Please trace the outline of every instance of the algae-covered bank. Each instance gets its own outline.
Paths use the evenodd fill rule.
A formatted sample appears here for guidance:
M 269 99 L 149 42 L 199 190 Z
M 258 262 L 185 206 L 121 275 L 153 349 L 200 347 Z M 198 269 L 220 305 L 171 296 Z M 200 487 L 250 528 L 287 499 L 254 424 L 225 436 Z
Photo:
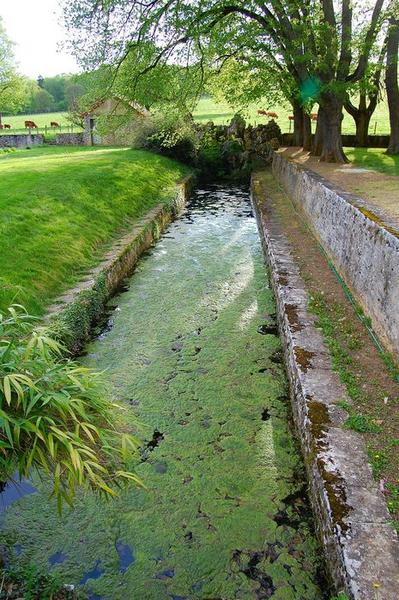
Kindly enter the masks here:
M 236 599 L 319 600 L 325 597 L 320 580 L 320 550 L 311 531 L 312 519 L 305 493 L 303 466 L 288 423 L 287 384 L 283 368 L 280 342 L 274 318 L 274 299 L 269 288 L 256 227 L 246 189 L 214 187 L 196 192 L 187 211 L 140 262 L 127 291 L 119 296 L 110 327 L 89 347 L 85 362 L 97 369 L 104 369 L 116 398 L 127 406 L 126 418 L 138 418 L 142 425 L 143 449 L 138 471 L 148 489 L 130 488 L 115 501 L 103 503 L 89 494 L 79 499 L 75 511 L 66 511 L 60 519 L 42 489 L 9 506 L 4 515 L 5 535 L 14 540 L 18 555 L 60 574 L 62 582 L 81 585 L 92 599 L 123 600 L 232 600 Z

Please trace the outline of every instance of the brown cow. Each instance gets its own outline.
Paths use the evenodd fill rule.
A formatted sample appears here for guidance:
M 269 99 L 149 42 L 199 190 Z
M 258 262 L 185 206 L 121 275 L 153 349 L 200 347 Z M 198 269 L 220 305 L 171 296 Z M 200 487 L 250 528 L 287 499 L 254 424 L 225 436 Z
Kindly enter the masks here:
M 289 115 L 288 117 L 289 121 L 293 121 L 294 120 L 294 116 L 293 115 Z
M 4 129 L 11 129 L 11 125 L 9 124 L 4 124 Z
M 271 118 L 278 118 L 278 114 L 274 112 L 268 111 L 266 111 L 262 109 L 261 109 L 257 111 L 258 113 L 258 114 L 267 116 Z
M 25 122 L 25 128 L 33 129 L 34 128 L 38 128 L 35 122 L 28 120 L 26 121 Z
M 50 124 L 51 127 L 58 128 L 60 127 L 59 123 L 52 121 Z
M 312 113 L 311 112 L 310 117 L 312 121 L 317 121 L 318 119 L 318 114 L 316 113 Z

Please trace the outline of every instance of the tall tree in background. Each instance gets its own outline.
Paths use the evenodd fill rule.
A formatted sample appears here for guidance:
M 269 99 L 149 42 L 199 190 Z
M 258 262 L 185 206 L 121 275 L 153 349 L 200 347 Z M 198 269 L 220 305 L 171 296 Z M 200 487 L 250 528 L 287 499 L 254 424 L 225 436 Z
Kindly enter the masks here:
M 366 70 L 370 54 L 380 28 L 384 0 L 366 0 L 354 8 L 351 0 L 342 0 L 338 3 L 333 0 L 233 0 L 229 2 L 222 0 L 196 0 L 189 2 L 178 0 L 154 0 L 144 4 L 141 0 L 110 0 L 106 3 L 99 3 L 95 0 L 81 0 L 73 2 L 68 1 L 64 6 L 66 23 L 72 35 L 73 51 L 82 63 L 93 68 L 105 62 L 118 68 L 141 44 L 150 42 L 156 45 L 158 51 L 156 57 L 150 61 L 144 71 L 168 62 L 193 63 L 196 59 L 202 66 L 207 58 L 207 49 L 218 36 L 230 37 L 230 46 L 239 45 L 251 50 L 254 40 L 263 43 L 281 66 L 282 78 L 291 77 L 297 89 L 293 95 L 297 102 L 298 114 L 304 104 L 312 100 L 319 103 L 319 116 L 313 151 L 324 161 L 341 162 L 346 160 L 342 147 L 341 132 L 342 111 L 348 86 L 362 79 Z M 353 53 L 354 33 L 359 47 L 355 59 Z
M 398 74 L 399 29 L 399 18 L 393 15 L 390 19 L 389 25 L 387 46 L 386 69 L 385 83 L 389 110 L 390 128 L 390 138 L 387 153 L 392 155 L 399 154 L 399 97 Z
M 358 96 L 358 101 L 357 106 L 353 103 L 353 99 L 348 95 L 344 104 L 345 110 L 354 118 L 356 129 L 355 146 L 364 147 L 368 146 L 369 129 L 371 118 L 377 106 L 381 92 L 380 87 L 381 76 L 384 68 L 383 62 L 386 51 L 386 44 L 384 44 L 381 49 L 380 55 L 376 64 L 372 65 L 368 70 L 365 76 L 358 84 L 355 89 Z
M 14 57 L 12 43 L 7 36 L 0 16 L 0 125 L 1 123 L 1 114 L 5 112 L 10 113 L 17 112 L 23 105 L 25 97 L 25 80 L 17 73 Z

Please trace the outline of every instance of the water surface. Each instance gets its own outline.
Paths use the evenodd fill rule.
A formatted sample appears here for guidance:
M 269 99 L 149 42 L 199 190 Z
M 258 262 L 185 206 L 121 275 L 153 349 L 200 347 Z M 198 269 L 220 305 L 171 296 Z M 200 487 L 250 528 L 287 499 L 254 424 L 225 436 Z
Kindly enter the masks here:
M 288 423 L 287 384 L 281 362 L 281 345 L 276 329 L 273 297 L 268 282 L 247 191 L 241 188 L 212 188 L 197 191 L 187 211 L 140 263 L 127 290 L 118 298 L 118 309 L 112 316 L 112 326 L 89 347 L 85 362 L 97 369 L 105 369 L 114 397 L 127 407 L 126 419 L 138 418 L 142 425 L 143 446 L 138 471 L 149 490 L 130 489 L 115 501 L 104 503 L 88 494 L 78 500 L 76 512 L 66 511 L 61 520 L 43 492 L 21 499 L 6 511 L 6 530 L 22 548 L 22 555 L 42 565 L 50 564 L 66 583 L 81 584 L 92 598 L 142 600 L 221 600 L 248 599 L 321 600 L 324 596 L 317 583 L 320 553 L 311 530 L 311 517 L 306 499 L 302 465 Z

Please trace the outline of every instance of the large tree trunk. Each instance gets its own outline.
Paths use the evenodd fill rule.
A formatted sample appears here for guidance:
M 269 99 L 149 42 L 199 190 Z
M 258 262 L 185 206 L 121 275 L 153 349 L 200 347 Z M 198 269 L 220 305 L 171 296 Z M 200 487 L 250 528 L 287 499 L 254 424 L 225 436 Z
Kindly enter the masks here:
M 305 112 L 301 104 L 295 99 L 292 102 L 294 119 L 293 145 L 302 147 L 308 150 L 311 142 L 311 130 L 310 119 L 309 115 Z
M 348 162 L 343 150 L 341 132 L 342 120 L 343 116 L 342 113 L 343 103 L 334 93 L 328 92 L 322 94 L 319 101 L 320 107 L 318 117 L 317 127 L 312 152 L 315 155 L 320 157 L 320 161 L 336 163 L 344 163 Z
M 389 111 L 390 127 L 390 138 L 387 153 L 392 155 L 399 154 L 399 98 L 398 75 L 398 61 L 399 39 L 399 20 L 392 18 L 390 20 L 387 47 L 387 56 L 385 81 Z
M 356 128 L 355 146 L 360 147 L 367 147 L 369 144 L 369 127 L 371 118 L 377 105 L 378 93 L 377 89 L 374 94 L 370 94 L 370 101 L 367 107 L 367 97 L 365 93 L 361 91 L 358 108 L 357 106 L 353 105 L 349 97 L 347 99 L 344 105 L 347 112 L 351 115 L 355 122 Z
M 367 147 L 369 144 L 368 135 L 369 137 L 369 127 L 371 118 L 371 114 L 367 111 L 359 111 L 359 112 L 355 119 L 356 129 L 356 134 L 355 145 L 358 147 Z
M 303 149 L 309 151 L 311 150 L 312 146 L 312 140 L 311 121 L 310 116 L 308 113 L 304 113 L 303 134 Z

